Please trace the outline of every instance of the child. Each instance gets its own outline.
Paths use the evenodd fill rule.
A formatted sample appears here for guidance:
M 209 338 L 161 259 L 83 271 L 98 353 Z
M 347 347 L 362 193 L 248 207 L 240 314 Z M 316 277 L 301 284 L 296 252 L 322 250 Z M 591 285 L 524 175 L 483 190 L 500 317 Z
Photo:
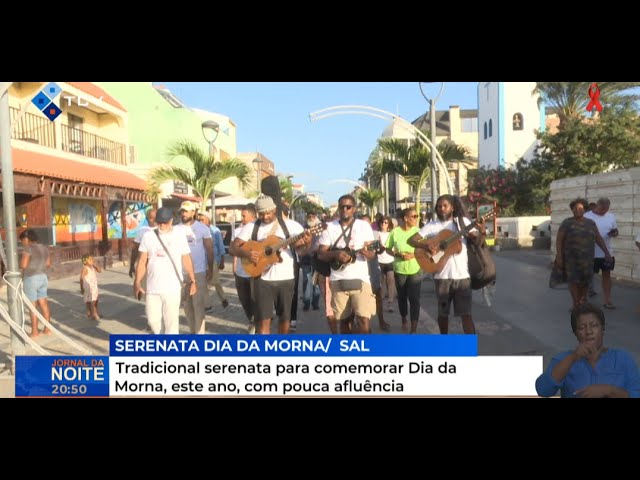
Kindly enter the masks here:
M 80 278 L 81 292 L 84 296 L 84 300 L 87 308 L 87 317 L 98 321 L 101 317 L 98 312 L 98 284 L 96 272 L 101 272 L 101 269 L 99 265 L 94 263 L 93 255 L 85 254 L 82 258 L 83 267 Z

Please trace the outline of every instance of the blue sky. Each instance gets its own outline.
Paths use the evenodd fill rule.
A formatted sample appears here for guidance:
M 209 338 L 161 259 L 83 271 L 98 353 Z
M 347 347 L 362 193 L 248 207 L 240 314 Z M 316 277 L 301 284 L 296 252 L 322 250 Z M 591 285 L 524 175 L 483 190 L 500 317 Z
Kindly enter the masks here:
M 326 205 L 336 201 L 339 196 L 351 190 L 353 186 L 345 182 L 332 182 L 337 179 L 358 179 L 377 140 L 388 123 L 384 120 L 361 115 L 344 115 L 311 122 L 308 117 L 311 112 L 338 105 L 364 105 L 392 112 L 411 122 L 429 108 L 416 82 L 156 82 L 164 85 L 187 105 L 229 116 L 237 127 L 237 152 L 260 151 L 275 163 L 277 174 L 294 175 L 293 183 L 304 183 L 306 192 L 321 192 Z M 451 105 L 457 105 L 461 108 L 477 108 L 477 82 L 446 82 L 442 95 L 436 105 L 438 110 L 446 109 Z M 441 84 L 422 84 L 426 95 L 436 95 Z

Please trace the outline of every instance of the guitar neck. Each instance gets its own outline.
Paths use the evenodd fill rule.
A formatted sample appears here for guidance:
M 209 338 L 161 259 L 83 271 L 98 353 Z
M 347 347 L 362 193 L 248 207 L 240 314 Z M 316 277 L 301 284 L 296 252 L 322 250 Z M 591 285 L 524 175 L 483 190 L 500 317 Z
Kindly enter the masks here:
M 295 235 L 283 240 L 277 244 L 275 248 L 278 250 L 282 249 L 296 242 L 306 234 L 310 230 L 306 229 L 301 233 Z

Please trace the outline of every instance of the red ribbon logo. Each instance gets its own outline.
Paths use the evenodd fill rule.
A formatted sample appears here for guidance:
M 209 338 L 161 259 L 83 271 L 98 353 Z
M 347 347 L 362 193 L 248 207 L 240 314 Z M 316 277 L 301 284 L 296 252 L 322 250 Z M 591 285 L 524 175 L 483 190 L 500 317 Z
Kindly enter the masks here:
M 588 90 L 588 94 L 591 100 L 585 109 L 591 113 L 595 107 L 600 113 L 603 109 L 603 108 L 599 100 L 600 95 L 600 91 L 596 83 L 592 83 Z

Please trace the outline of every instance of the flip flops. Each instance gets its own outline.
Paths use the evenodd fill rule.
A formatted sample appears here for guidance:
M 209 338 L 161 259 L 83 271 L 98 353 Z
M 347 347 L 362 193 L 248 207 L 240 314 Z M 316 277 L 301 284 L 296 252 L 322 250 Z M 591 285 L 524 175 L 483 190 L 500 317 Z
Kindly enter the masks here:
M 611 303 L 607 303 L 603 305 L 604 308 L 609 309 L 611 310 L 616 309 L 615 305 L 614 305 Z

